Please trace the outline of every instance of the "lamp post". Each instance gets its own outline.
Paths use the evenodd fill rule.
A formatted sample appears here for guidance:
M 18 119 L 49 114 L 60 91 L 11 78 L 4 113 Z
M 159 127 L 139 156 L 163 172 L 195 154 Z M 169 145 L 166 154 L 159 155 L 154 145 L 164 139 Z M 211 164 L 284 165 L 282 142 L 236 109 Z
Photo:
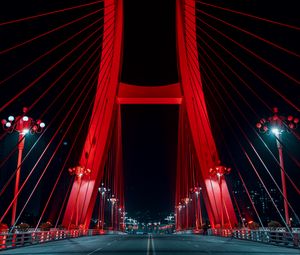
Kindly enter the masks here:
M 82 178 L 83 176 L 90 175 L 91 171 L 91 170 L 86 168 L 82 166 L 75 166 L 77 167 L 69 168 L 68 170 L 71 175 L 75 175 L 77 183 L 78 183 L 78 190 L 80 189 Z M 77 199 L 76 204 L 76 226 L 78 226 L 79 222 L 79 204 Z
M 111 222 L 112 230 L 114 230 L 114 207 L 118 200 L 113 194 L 110 199 L 107 200 L 110 202 L 111 202 Z
M 106 192 L 107 194 L 110 190 L 111 189 L 107 189 L 104 185 L 104 183 L 101 183 L 101 185 L 98 189 L 98 190 L 100 194 L 99 204 L 98 219 L 98 229 L 100 229 L 100 221 L 101 223 L 101 228 L 103 232 L 104 226 L 104 212 L 105 200 Z
M 182 201 L 185 205 L 186 209 L 186 227 L 188 231 L 189 223 L 189 214 L 188 205 L 190 201 L 193 201 L 188 197 L 184 198 L 183 197 Z
M 196 206 L 196 230 L 199 230 L 199 218 L 200 220 L 200 228 L 203 224 L 202 216 L 201 203 L 201 197 L 200 197 L 202 189 L 201 187 L 195 187 L 191 189 L 191 193 L 195 194 L 196 198 L 195 202 Z
M 121 231 L 125 231 L 125 218 L 126 214 L 125 209 L 124 207 L 119 207 L 120 219 L 120 229 Z
M 224 166 L 219 165 L 214 167 L 213 167 L 209 169 L 209 172 L 211 176 L 217 176 L 218 181 L 219 185 L 220 194 L 221 210 L 221 228 L 225 227 L 224 226 L 224 212 L 223 208 L 224 204 L 223 198 L 222 185 L 222 181 L 223 177 L 225 174 L 229 174 L 231 170 L 231 168 L 228 168 Z
M 278 108 L 274 106 L 273 111 L 274 114 L 266 119 L 261 119 L 256 125 L 256 126 L 260 132 L 268 134 L 272 133 L 275 137 L 279 156 L 279 161 L 281 173 L 282 190 L 284 198 L 284 208 L 286 224 L 290 227 L 290 223 L 288 204 L 286 185 L 285 172 L 283 156 L 283 148 L 281 143 L 282 139 L 282 133 L 286 131 L 290 131 L 297 128 L 298 122 L 299 124 L 299 119 L 292 116 L 285 117 L 278 114 Z
M 12 212 L 11 225 L 14 226 L 16 217 L 17 205 L 17 195 L 19 191 L 20 175 L 21 170 L 22 156 L 25 142 L 25 138 L 26 134 L 31 133 L 31 134 L 43 132 L 42 131 L 46 124 L 40 120 L 35 120 L 32 118 L 27 116 L 28 109 L 25 106 L 23 109 L 23 115 L 15 117 L 10 115 L 7 120 L 3 119 L 1 122 L 4 130 L 10 133 L 16 130 L 19 134 L 18 139 L 18 154 L 17 169 L 15 182 L 14 193 L 15 200 L 13 203 Z
M 181 203 L 179 201 L 179 204 L 175 207 L 176 211 L 176 215 L 175 213 L 176 219 L 176 230 L 180 230 L 182 228 L 181 225 L 182 224 L 181 221 L 181 212 L 182 208 L 183 208 Z

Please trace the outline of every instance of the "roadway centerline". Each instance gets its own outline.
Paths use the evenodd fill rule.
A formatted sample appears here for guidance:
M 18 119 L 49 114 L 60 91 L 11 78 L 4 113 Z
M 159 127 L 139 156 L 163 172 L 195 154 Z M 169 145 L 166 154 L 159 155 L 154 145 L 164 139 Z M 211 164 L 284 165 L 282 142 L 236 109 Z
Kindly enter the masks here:
M 152 254 L 155 255 L 156 255 L 154 241 L 154 239 L 151 235 L 151 242 L 152 240 L 151 244 L 152 242 L 151 248 L 152 246 Z
M 154 239 L 152 235 L 151 234 L 148 236 L 147 249 L 147 255 L 153 254 L 151 255 L 156 255 L 154 243 Z
M 147 255 L 150 255 L 150 241 L 151 243 L 150 239 L 151 241 L 150 236 L 152 235 L 148 235 L 147 249 Z

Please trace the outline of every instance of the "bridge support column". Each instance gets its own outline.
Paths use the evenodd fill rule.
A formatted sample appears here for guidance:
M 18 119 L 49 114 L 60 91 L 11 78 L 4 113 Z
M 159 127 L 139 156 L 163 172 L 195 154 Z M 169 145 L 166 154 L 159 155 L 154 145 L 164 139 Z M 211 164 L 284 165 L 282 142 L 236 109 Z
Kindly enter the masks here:
M 71 190 L 70 196 L 67 204 L 63 220 L 63 226 L 68 227 L 75 222 L 74 208 L 78 205 L 80 209 L 78 223 L 88 229 L 96 199 L 99 185 L 104 173 L 104 165 L 106 160 L 113 122 L 116 111 L 116 97 L 119 83 L 120 67 L 122 51 L 123 21 L 123 5 L 122 0 L 104 0 L 104 21 L 102 51 L 97 89 L 94 106 L 86 140 L 82 153 L 79 165 L 91 170 L 90 176 L 83 176 L 80 185 L 75 181 Z
M 178 59 L 179 67 L 179 74 L 184 100 L 183 104 L 185 105 L 196 157 L 198 168 L 200 172 L 200 184 L 202 188 L 204 201 L 212 227 L 221 226 L 221 210 L 225 211 L 227 216 L 224 220 L 233 227 L 237 222 L 236 217 L 230 195 L 225 180 L 219 185 L 218 180 L 215 180 L 209 176 L 209 169 L 217 165 L 219 160 L 217 151 L 212 133 L 205 102 L 205 97 L 202 88 L 198 55 L 196 32 L 195 0 L 177 0 L 176 5 L 177 42 Z M 220 187 L 222 187 L 222 193 L 225 209 L 221 202 L 221 192 Z

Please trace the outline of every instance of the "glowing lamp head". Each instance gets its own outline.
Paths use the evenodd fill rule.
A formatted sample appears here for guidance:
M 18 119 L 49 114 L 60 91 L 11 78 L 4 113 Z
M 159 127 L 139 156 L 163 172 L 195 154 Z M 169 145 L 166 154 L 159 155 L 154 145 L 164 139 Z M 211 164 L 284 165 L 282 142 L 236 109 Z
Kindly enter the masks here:
M 45 126 L 45 123 L 43 122 L 42 122 L 38 125 L 42 128 L 46 127 Z
M 222 175 L 222 174 L 218 172 L 218 173 L 215 174 L 219 177 L 223 176 Z
M 23 116 L 22 120 L 24 121 L 28 121 L 29 120 L 28 116 Z
M 20 133 L 24 134 L 27 134 L 29 131 L 29 129 L 22 129 L 24 130 Z
M 11 127 L 11 123 L 10 122 L 6 122 L 5 125 L 7 128 Z
M 8 119 L 10 121 L 14 121 L 14 117 L 13 116 L 9 116 Z
M 271 131 L 274 135 L 279 135 L 281 133 L 279 128 L 272 128 Z

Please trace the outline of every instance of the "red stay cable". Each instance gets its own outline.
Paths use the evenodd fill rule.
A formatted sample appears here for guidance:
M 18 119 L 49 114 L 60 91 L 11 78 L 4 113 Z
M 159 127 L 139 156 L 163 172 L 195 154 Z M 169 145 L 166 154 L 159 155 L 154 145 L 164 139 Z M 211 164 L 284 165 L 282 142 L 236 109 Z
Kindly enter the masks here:
M 56 62 L 52 65 L 44 72 L 40 75 L 32 82 L 26 87 L 23 89 L 16 95 L 1 107 L 0 108 L 0 112 L 8 106 L 23 94 L 32 87 L 39 81 L 47 74 L 64 60 L 81 46 L 93 36 L 97 32 L 97 30 L 87 37 L 80 43 L 69 52 Z
M 251 68 L 227 49 L 215 39 L 202 29 L 198 27 L 199 30 L 201 31 L 209 38 L 225 51 L 236 60 L 244 67 L 264 84 L 271 90 L 276 94 L 279 96 L 287 103 L 299 112 L 300 112 L 300 108 L 297 106 L 292 102 L 285 96 L 274 88 L 273 87 L 269 82 L 264 79 L 259 75 Z M 199 35 L 196 36 L 199 37 Z M 200 39 L 202 39 L 201 37 Z
M 201 40 L 214 54 L 215 55 L 219 58 L 222 62 L 237 78 L 253 93 L 266 108 L 270 111 L 272 111 L 272 108 L 268 105 L 267 104 L 259 95 L 256 91 L 251 88 L 251 87 L 238 73 L 232 69 L 226 61 L 222 58 L 220 56 L 210 45 L 203 40 Z M 233 88 L 237 91 L 232 82 L 227 78 L 226 80 L 231 84 Z M 203 49 L 199 43 L 197 43 L 197 46 L 201 49 Z M 219 68 L 217 65 L 215 66 Z M 222 75 L 224 75 L 223 72 Z M 226 77 L 225 75 L 224 77 Z
M 43 157 L 50 146 L 50 145 L 54 140 L 54 139 L 57 135 L 60 132 L 61 128 L 66 121 L 69 116 L 82 95 L 84 91 L 83 89 L 80 94 L 76 99 L 71 108 L 66 115 L 64 119 L 59 126 L 48 144 L 41 154 L 39 158 L 22 184 L 18 192 L 11 202 L 2 216 L 0 220 L 1 223 L 7 214 L 14 202 L 16 200 L 26 184 L 39 163 L 42 157 Z M 86 96 L 92 91 L 92 85 L 89 89 L 89 92 Z M 81 104 L 83 104 L 84 100 L 83 101 L 82 99 Z M 60 113 L 60 112 L 61 111 L 57 112 Z M 52 118 L 55 119 L 55 118 L 56 117 Z
M 280 193 L 287 202 L 290 208 L 293 212 L 297 218 L 299 218 L 298 217 L 293 208 L 287 199 L 284 195 L 281 189 L 276 181 L 270 172 L 268 168 L 262 159 L 253 145 L 249 138 L 240 125 L 240 124 L 233 115 L 231 111 L 229 110 L 229 112 L 232 117 L 235 121 L 241 132 L 245 138 L 255 154 L 259 160 L 270 177 Z M 237 109 L 250 126 L 251 126 L 249 122 L 244 114 L 234 100 L 232 99 L 230 93 L 229 95 L 225 88 L 223 88 L 224 92 L 231 98 L 231 100 Z M 214 73 L 211 71 L 213 76 L 215 77 L 218 82 L 220 82 Z M 203 63 L 205 63 L 207 67 L 207 65 L 206 61 L 203 59 L 202 58 Z M 218 93 L 220 93 L 218 90 L 217 92 L 220 98 L 222 96 Z M 207 76 L 209 78 L 208 74 L 206 73 L 204 69 L 203 70 L 204 72 Z M 256 133 L 254 129 L 254 132 L 257 136 L 257 131 Z M 222 98 L 221 100 L 224 102 L 224 101 Z M 229 109 L 228 106 L 225 107 Z
M 279 163 L 272 151 L 269 148 L 260 136 L 255 131 L 253 127 L 252 129 L 256 135 L 266 148 L 269 152 L 272 157 L 280 168 L 281 168 Z M 299 195 L 300 193 L 300 191 L 296 185 L 291 178 L 284 169 L 281 169 L 285 174 L 289 180 L 292 184 L 292 185 L 298 193 Z M 218 84 L 222 84 L 222 82 L 216 77 L 213 71 L 209 66 L 205 59 L 201 57 L 202 60 L 218 82 L 220 83 Z M 239 110 L 243 117 L 249 125 L 251 125 L 244 114 Z M 232 100 L 231 96 L 226 90 L 224 86 L 222 85 L 222 87 L 225 92 L 231 99 Z M 237 109 L 239 109 L 235 103 L 234 103 Z M 219 71 L 221 70 L 217 70 L 221 73 L 223 73 Z M 252 108 L 250 109 L 253 111 L 254 111 Z M 203 48 L 204 52 L 206 51 Z M 212 59 L 211 61 L 213 62 Z M 249 142 L 250 144 L 250 139 Z M 207 56 L 207 53 L 206 54 Z
M 83 29 L 77 32 L 70 37 L 65 40 L 49 50 L 35 59 L 29 63 L 25 65 L 15 72 L 11 74 L 2 80 L 0 81 L 0 85 L 1 85 L 15 76 L 26 69 L 34 64 L 40 60 L 56 50 L 79 35 L 83 32 L 87 30 L 100 21 L 105 17 L 101 17 L 94 22 L 90 24 Z
M 40 38 L 52 33 L 68 26 L 82 20 L 95 14 L 98 13 L 103 10 L 103 8 L 98 10 L 97 10 L 90 13 L 81 17 L 64 24 L 48 31 L 40 34 L 30 39 L 17 44 L 13 46 L 0 51 L 0 55 L 7 53 L 14 49 L 18 48 L 34 41 Z
M 13 20 L 2 22 L 1 21 L 0 26 L 9 25 L 7 24 L 12 24 L 24 21 L 26 21 L 34 19 L 41 17 L 42 17 L 55 14 L 64 12 L 76 9 L 93 5 L 103 2 L 105 0 L 99 0 L 101 1 L 97 1 L 85 4 L 74 6 L 58 10 L 48 12 L 31 16 L 23 18 Z
M 287 53 L 294 56 L 299 57 L 300 57 L 300 54 L 294 52 L 286 48 L 279 45 L 259 36 L 258 35 L 248 31 L 230 23 L 223 20 L 215 16 L 201 10 L 196 10 L 199 12 L 213 19 L 217 20 L 222 23 L 227 25 L 238 30 L 259 40 L 270 45 Z
M 208 6 L 219 9 L 230 12 L 241 15 L 252 18 L 266 22 L 273 24 L 278 25 L 292 29 L 299 30 L 300 30 L 300 27 L 295 26 L 272 20 L 271 20 L 264 18 L 260 17 L 247 13 L 246 13 L 239 11 L 230 9 L 207 3 L 197 0 L 196 1 L 197 3 Z
M 274 64 L 270 62 L 253 51 L 246 47 L 241 44 L 235 40 L 225 34 L 218 29 L 208 24 L 208 23 L 197 17 L 197 19 L 208 27 L 215 31 L 230 41 L 237 45 L 244 50 L 253 56 L 269 66 L 280 73 L 287 78 L 292 81 L 299 85 L 300 83 L 300 81 L 280 68 Z
M 83 64 L 81 67 L 69 81 L 55 98 L 48 106 L 43 112 L 40 116 L 40 119 L 44 118 L 43 117 L 55 103 L 63 94 L 66 90 L 72 83 L 76 77 L 80 74 L 83 69 L 88 63 L 93 56 L 94 56 L 97 51 L 97 48 Z M 68 95 L 68 98 L 64 102 L 68 102 L 73 95 L 77 90 L 82 83 L 83 81 L 89 73 L 90 70 L 94 65 L 97 61 L 97 57 L 90 66 L 90 67 L 80 80 L 78 82 L 72 91 L 72 93 Z M 23 159 L 20 166 L 21 167 L 33 149 L 41 139 L 45 132 L 44 131 L 41 135 L 23 158 Z M 6 183 L 0 192 L 0 197 L 6 189 L 9 184 L 12 180 L 14 176 L 19 168 L 17 168 Z M 56 117 L 54 117 L 45 130 L 46 131 L 51 125 Z
M 31 192 L 23 207 L 20 212 L 18 217 L 16 220 L 14 225 L 12 229 L 13 229 L 16 224 L 21 216 L 26 207 L 35 191 L 45 174 L 48 169 L 48 168 L 56 154 L 66 136 L 68 132 L 72 126 L 84 103 L 89 94 L 93 91 L 92 88 L 97 85 L 95 80 L 92 84 L 92 86 L 90 86 L 88 91 L 81 102 L 81 103 L 69 124 L 65 132 L 61 138 L 53 153 L 44 169 L 43 170 L 37 182 Z M 68 117 L 81 96 L 80 94 L 75 101 L 73 105 L 73 106 L 68 113 L 65 118 L 64 123 Z M 61 125 L 58 130 L 59 130 L 61 129 L 62 125 Z M 93 105 L 91 101 L 90 106 Z M 87 84 L 91 84 L 88 81 Z M 22 184 L 21 188 L 24 187 Z M 59 131 L 56 133 L 58 134 Z M 23 184 L 26 183 L 25 181 Z M 20 193 L 16 194 L 19 195 L 19 194 Z M 54 137 L 56 136 L 55 134 Z
M 279 162 L 278 161 L 272 152 L 261 138 L 259 135 L 258 137 L 262 142 L 264 145 L 268 150 L 273 158 L 277 163 L 279 166 Z M 298 193 L 299 193 L 299 190 L 293 181 L 287 173 L 285 172 L 286 175 L 291 183 Z M 217 66 L 214 61 L 210 58 L 207 52 L 198 44 L 199 47 L 203 50 L 205 54 L 215 65 L 217 68 Z M 223 76 L 224 74 L 219 68 L 218 70 Z M 248 106 L 247 100 L 245 100 L 242 96 L 242 98 L 247 104 Z M 256 114 L 252 107 L 249 108 Z M 225 76 L 227 81 L 230 83 L 228 78 Z M 221 84 L 223 83 L 219 80 L 217 81 Z M 203 59 L 207 66 L 208 67 L 209 67 L 204 59 Z M 210 70 L 213 75 L 215 73 L 211 70 Z M 189 36 L 185 36 L 188 38 L 189 40 Z M 210 48 L 210 46 L 208 45 L 206 46 Z M 226 93 L 228 92 L 224 89 Z M 189 46 L 188 42 L 187 45 Z M 194 60 L 194 58 L 191 59 Z M 241 97 L 240 93 L 239 94 Z M 250 124 L 249 122 L 248 124 Z M 298 163 L 297 161 L 296 163 Z M 232 85 L 233 87 L 233 84 Z
M 258 173 L 258 172 L 249 156 L 248 155 L 244 148 L 241 144 L 235 133 L 234 132 L 234 136 L 242 149 L 242 150 L 249 162 L 257 176 L 259 180 L 262 184 L 264 188 L 272 202 L 280 217 L 285 224 L 287 228 L 289 228 L 288 227 L 285 222 L 283 217 L 277 206 L 274 202 L 265 184 Z M 240 130 L 250 145 L 252 145 L 252 144 L 249 140 L 247 136 L 243 131 L 238 122 L 232 114 L 230 110 L 222 97 L 219 93 L 220 93 L 216 88 L 215 90 L 217 94 L 218 94 L 220 99 L 224 104 L 227 109 L 228 109 L 230 114 L 237 124 Z M 210 80 L 211 84 L 213 84 L 207 73 L 205 72 L 203 68 L 202 69 L 206 75 L 206 77 Z M 289 207 L 294 211 L 290 204 L 289 203 Z M 252 149 L 256 152 L 255 148 L 252 146 Z M 281 192 L 282 195 L 282 193 L 280 188 L 278 188 L 279 192 Z M 209 86 L 207 86 L 209 90 L 210 90 Z M 231 126 L 228 124 L 230 128 L 231 130 Z M 276 184 L 278 183 L 274 182 L 276 186 Z M 271 178 L 273 177 L 271 176 L 270 176 Z M 284 199 L 286 199 L 285 196 Z M 296 214 L 295 214 L 296 216 L 298 215 Z

